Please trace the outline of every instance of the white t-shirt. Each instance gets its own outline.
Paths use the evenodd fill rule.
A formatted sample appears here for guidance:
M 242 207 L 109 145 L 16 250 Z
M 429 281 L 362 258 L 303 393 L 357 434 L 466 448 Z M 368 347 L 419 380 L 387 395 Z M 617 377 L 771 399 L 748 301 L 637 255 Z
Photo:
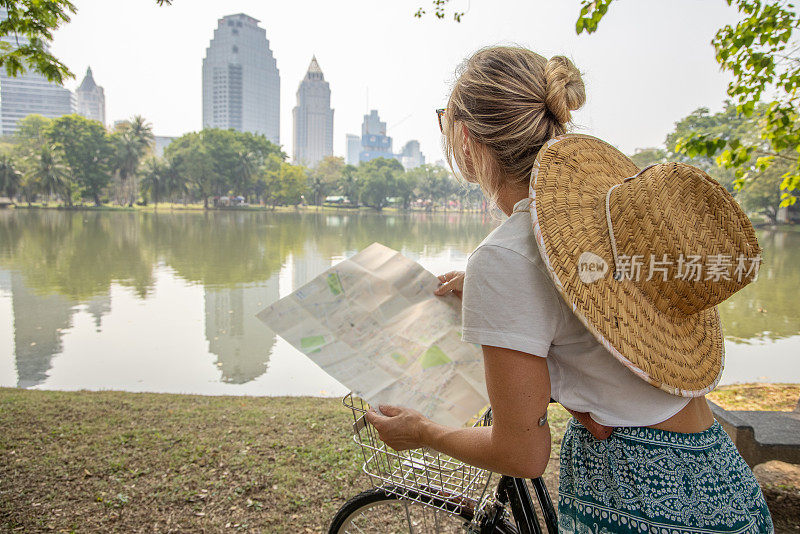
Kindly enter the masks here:
M 558 293 L 539 254 L 533 233 L 528 198 L 514 205 L 514 213 L 488 236 L 469 257 L 463 291 L 463 341 L 511 349 L 546 358 L 550 377 L 552 398 L 566 407 L 579 412 L 589 412 L 596 422 L 609 426 L 648 426 L 662 422 L 679 412 L 691 399 L 669 394 L 650 385 L 636 376 L 610 354 L 581 323 Z

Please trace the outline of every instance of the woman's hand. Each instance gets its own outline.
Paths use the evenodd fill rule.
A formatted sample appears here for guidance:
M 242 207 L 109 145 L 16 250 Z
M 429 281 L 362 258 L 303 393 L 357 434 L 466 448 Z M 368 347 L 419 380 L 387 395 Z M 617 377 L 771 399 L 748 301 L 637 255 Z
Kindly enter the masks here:
M 382 441 L 395 450 L 400 451 L 423 447 L 422 436 L 423 426 L 428 420 L 420 413 L 408 408 L 381 405 L 380 410 L 383 416 L 373 409 L 366 413 L 366 418 L 376 429 Z
M 434 294 L 438 296 L 443 296 L 450 292 L 451 292 L 460 299 L 462 299 L 465 273 L 461 271 L 452 271 L 437 277 L 442 284 L 439 288 L 434 291 Z

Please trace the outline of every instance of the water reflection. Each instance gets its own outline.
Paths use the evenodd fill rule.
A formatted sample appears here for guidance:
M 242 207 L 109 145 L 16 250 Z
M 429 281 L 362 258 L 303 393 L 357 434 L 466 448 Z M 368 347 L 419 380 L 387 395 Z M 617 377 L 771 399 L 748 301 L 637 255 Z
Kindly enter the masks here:
M 763 263 L 757 281 L 749 285 L 733 297 L 720 305 L 724 331 L 727 339 L 743 342 L 767 340 L 773 341 L 800 334 L 800 308 L 797 304 L 797 289 L 800 285 L 800 231 L 758 231 L 759 244 L 762 248 Z
M 32 387 L 44 381 L 51 366 L 51 361 L 54 355 L 62 351 L 62 332 L 71 326 L 73 311 L 73 306 L 70 299 L 58 294 L 41 295 L 29 289 L 23 282 L 23 277 L 14 271 L 10 276 L 10 289 L 12 298 L 13 327 L 18 387 Z
M 254 317 L 268 304 L 319 274 L 334 262 L 378 241 L 401 251 L 435 271 L 463 268 L 467 254 L 497 222 L 475 214 L 380 215 L 364 213 L 274 213 L 256 212 L 194 213 L 78 212 L 20 210 L 0 212 L 0 384 L 24 387 L 74 387 L 259 394 L 274 393 L 317 394 L 337 387 L 301 355 L 286 345 Z M 800 231 L 759 232 L 764 261 L 759 280 L 719 307 L 737 379 L 762 379 L 756 362 L 767 353 L 782 353 L 784 363 L 800 351 L 800 310 L 794 303 L 794 289 L 800 285 Z
M 268 367 L 269 360 L 275 341 L 275 334 L 268 330 L 255 316 L 270 303 L 278 300 L 278 276 L 273 276 L 264 283 L 245 287 L 225 288 L 210 288 L 205 290 L 205 336 L 209 343 L 209 351 L 217 356 L 216 365 L 221 369 L 221 381 L 237 384 L 246 383 L 265 373 Z

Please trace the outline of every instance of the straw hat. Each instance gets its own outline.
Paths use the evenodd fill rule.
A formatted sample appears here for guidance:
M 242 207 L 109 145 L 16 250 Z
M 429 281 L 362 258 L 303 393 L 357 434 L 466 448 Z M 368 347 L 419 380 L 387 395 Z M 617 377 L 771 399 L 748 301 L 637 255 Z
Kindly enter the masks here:
M 755 279 L 761 258 L 752 224 L 728 192 L 700 169 L 680 163 L 664 163 L 640 171 L 630 159 L 609 144 L 587 135 L 564 135 L 548 141 L 540 151 L 532 171 L 530 187 L 532 221 L 539 251 L 559 292 L 593 335 L 621 362 L 643 380 L 671 394 L 688 397 L 701 396 L 712 390 L 719 380 L 724 362 L 723 338 L 716 305 Z

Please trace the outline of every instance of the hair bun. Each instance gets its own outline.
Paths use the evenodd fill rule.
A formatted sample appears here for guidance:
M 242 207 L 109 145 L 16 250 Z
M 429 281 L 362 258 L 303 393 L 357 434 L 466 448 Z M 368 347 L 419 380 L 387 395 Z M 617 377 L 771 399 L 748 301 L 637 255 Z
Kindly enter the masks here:
M 585 102 L 585 89 L 580 72 L 566 56 L 554 56 L 548 60 L 545 66 L 545 104 L 549 112 L 562 124 L 570 123 L 571 117 L 570 111 L 579 109 Z

